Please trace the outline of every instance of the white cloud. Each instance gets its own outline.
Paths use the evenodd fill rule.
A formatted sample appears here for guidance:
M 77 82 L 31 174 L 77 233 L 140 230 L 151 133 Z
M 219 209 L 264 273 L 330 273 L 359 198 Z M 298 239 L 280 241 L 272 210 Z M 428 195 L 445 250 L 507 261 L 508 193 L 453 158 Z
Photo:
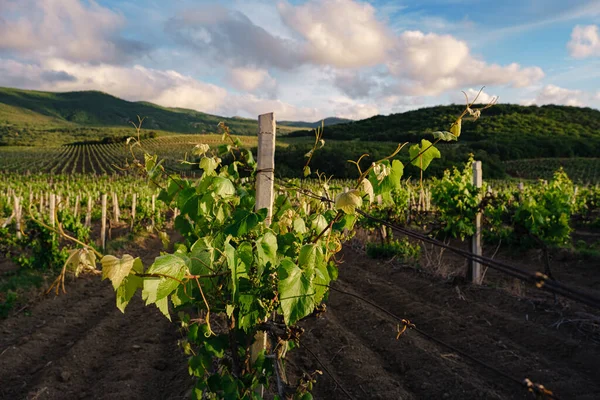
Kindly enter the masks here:
M 571 39 L 567 45 L 571 56 L 575 58 L 586 58 L 592 56 L 600 56 L 600 40 L 599 27 L 596 25 L 590 25 L 584 26 L 578 25 L 574 27 L 571 35 Z
M 73 81 L 78 79 L 65 71 L 58 69 L 48 69 L 36 64 L 26 64 L 8 59 L 0 59 L 0 86 L 9 86 L 27 89 L 40 89 L 44 85 L 52 85 L 62 81 Z
M 312 107 L 301 107 L 290 104 L 280 100 L 270 99 L 263 99 L 251 94 L 246 94 L 242 95 L 233 95 L 228 98 L 227 103 L 222 106 L 222 113 L 225 115 L 236 115 L 254 118 L 259 115 L 269 112 L 274 112 L 276 120 L 290 120 L 315 121 L 324 118 L 323 110 Z
M 228 82 L 235 88 L 242 91 L 253 92 L 260 89 L 267 93 L 271 97 L 275 94 L 277 83 L 275 79 L 271 77 L 268 71 L 264 69 L 260 69 L 244 67 L 239 67 L 237 68 L 233 68 L 229 71 L 228 78 Z
M 415 95 L 437 95 L 447 90 L 468 86 L 489 85 L 509 85 L 513 87 L 521 87 L 528 86 L 540 80 L 545 75 L 540 67 L 532 67 L 524 68 L 515 63 L 504 66 L 489 64 L 472 56 L 466 43 L 449 35 L 425 34 L 419 31 L 407 31 L 400 35 L 396 48 L 394 59 L 387 64 L 391 74 L 401 79 L 400 87 L 403 92 Z
M 285 36 L 279 36 L 257 25 L 240 11 L 229 10 L 221 6 L 199 7 L 182 13 L 167 23 L 167 30 L 176 40 L 233 68 L 250 68 L 254 70 L 267 70 L 271 68 L 293 71 L 307 65 L 335 70 L 330 84 L 355 98 L 368 97 L 390 92 L 408 95 L 438 95 L 448 90 L 481 85 L 507 85 L 513 87 L 525 87 L 537 82 L 545 75 L 540 67 L 523 67 L 515 63 L 504 65 L 489 63 L 473 55 L 467 43 L 453 36 L 415 31 L 405 31 L 399 35 L 393 32 L 387 21 L 379 19 L 375 8 L 370 3 L 353 0 L 311 0 L 299 5 L 293 5 L 286 1 L 280 1 L 277 5 L 283 27 L 278 25 L 278 33 L 289 30 Z M 234 77 L 230 81 L 241 90 L 246 85 Z M 370 76 L 372 69 L 380 69 L 377 77 Z M 383 68 L 387 70 L 387 76 L 380 76 Z M 247 86 L 254 86 L 252 76 Z
M 539 91 L 534 99 L 525 100 L 520 103 L 527 105 L 537 104 L 538 105 L 552 104 L 559 105 L 575 106 L 582 107 L 588 105 L 592 97 L 589 93 L 584 92 L 580 90 L 572 90 L 549 84 L 545 86 Z
M 0 59 L 0 86 L 12 82 L 11 86 L 53 91 L 98 90 L 132 101 L 144 100 L 168 107 L 182 107 L 220 115 L 230 116 L 237 115 L 251 117 L 267 112 L 275 112 L 278 119 L 315 120 L 324 117 L 323 110 L 310 107 L 300 107 L 278 100 L 264 99 L 251 94 L 238 94 L 229 92 L 224 88 L 213 84 L 200 81 L 172 70 L 165 71 L 148 68 L 138 65 L 131 67 L 102 64 L 78 63 L 57 59 L 49 59 L 41 65 L 31 65 L 10 60 Z M 49 80 L 44 77 L 50 74 L 57 75 L 59 79 Z
M 187 46 L 204 55 L 209 55 L 218 62 L 233 66 L 274 67 L 285 69 L 293 68 L 301 63 L 301 57 L 294 42 L 287 39 L 273 34 L 255 24 L 244 14 L 238 11 L 230 10 L 218 5 L 198 7 L 182 12 L 168 21 L 165 28 L 167 33 L 180 43 Z
M 333 78 L 333 85 L 352 98 L 359 98 L 368 97 L 379 89 L 380 89 L 381 85 L 373 74 L 368 72 L 366 73 L 360 73 L 356 71 L 350 71 L 342 70 L 336 72 Z
M 374 7 L 367 3 L 349 0 L 313 0 L 298 6 L 293 6 L 286 1 L 278 2 L 278 9 L 284 22 L 305 39 L 304 48 L 305 57 L 312 62 L 339 67 L 360 67 L 374 65 L 383 62 L 392 43 L 391 33 L 376 17 L 376 11 Z
M 379 114 L 379 109 L 376 105 L 370 104 L 364 104 L 348 102 L 339 102 L 334 109 L 337 117 L 350 119 L 357 120 L 365 119 Z
M 117 37 L 114 33 L 125 25 L 124 17 L 92 1 L 88 3 L 77 0 L 21 0 L 17 1 L 3 0 L 1 5 L 3 10 L 0 20 L 0 49 L 15 52 L 29 58 L 33 55 L 40 57 L 58 57 L 74 61 L 89 62 L 121 62 L 134 56 L 145 50 L 146 46 L 138 42 Z

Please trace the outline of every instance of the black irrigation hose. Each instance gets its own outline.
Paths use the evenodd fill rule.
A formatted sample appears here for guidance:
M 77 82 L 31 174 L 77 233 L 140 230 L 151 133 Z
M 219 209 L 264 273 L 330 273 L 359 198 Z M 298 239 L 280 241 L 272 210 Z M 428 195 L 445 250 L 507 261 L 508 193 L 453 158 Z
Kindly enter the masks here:
M 483 256 L 474 254 L 468 251 L 451 246 L 440 241 L 406 228 L 401 227 L 373 216 L 361 210 L 356 211 L 363 216 L 388 227 L 396 231 L 406 235 L 449 250 L 464 257 L 478 262 L 489 267 L 535 285 L 537 287 L 541 289 L 585 304 L 595 308 L 600 309 L 600 298 L 596 297 L 577 289 L 568 286 L 560 282 L 549 279 L 546 275 L 539 272 L 533 273 L 521 269 L 509 264 Z
M 427 339 L 449 349 L 453 352 L 457 353 L 463 357 L 470 360 L 475 363 L 494 372 L 503 377 L 539 395 L 547 396 L 549 398 L 560 400 L 559 397 L 554 394 L 543 386 L 532 383 L 528 378 L 520 380 L 498 368 L 478 359 L 463 351 L 425 332 L 418 328 L 408 320 L 400 318 L 391 312 L 385 309 L 373 302 L 356 294 L 349 292 L 327 285 L 319 285 L 327 287 L 331 290 L 356 298 L 368 304 L 394 319 L 398 322 L 414 330 Z

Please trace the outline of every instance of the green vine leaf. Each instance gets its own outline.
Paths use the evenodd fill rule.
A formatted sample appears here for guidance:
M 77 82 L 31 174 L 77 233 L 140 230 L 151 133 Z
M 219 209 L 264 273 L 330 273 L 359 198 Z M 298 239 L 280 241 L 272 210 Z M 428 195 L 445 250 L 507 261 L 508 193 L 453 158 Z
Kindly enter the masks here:
M 204 172 L 208 174 L 212 174 L 216 169 L 218 165 L 214 157 L 202 157 L 200 161 L 199 166 Z
M 298 217 L 299 218 L 294 219 L 293 224 L 292 224 L 294 232 L 301 234 L 303 234 L 307 232 L 306 224 L 302 218 Z
M 441 154 L 439 150 L 429 141 L 423 138 L 420 145 L 416 144 L 410 147 L 409 152 L 411 159 L 414 159 L 411 164 L 413 165 L 423 170 L 423 171 L 427 169 L 433 159 L 441 158 Z M 420 155 L 418 154 L 423 153 Z
M 102 280 L 107 278 L 111 280 L 114 289 L 117 290 L 124 280 L 130 273 L 132 269 L 136 272 L 141 273 L 143 272 L 143 266 L 141 260 L 138 258 L 134 258 L 126 253 L 121 259 L 111 255 L 106 255 L 101 259 L 102 271 Z
M 445 141 L 457 141 L 458 137 L 454 134 L 450 132 L 446 131 L 436 131 L 438 132 L 433 132 L 433 135 L 435 139 L 439 139 Z
M 232 282 L 232 290 L 234 299 L 238 299 L 239 291 L 239 280 L 242 278 L 249 278 L 248 274 L 251 267 L 253 258 L 252 245 L 248 242 L 242 242 L 236 250 L 230 243 L 226 243 L 224 248 L 228 266 L 231 272 Z
M 367 195 L 367 197 L 370 204 L 374 201 L 374 189 L 372 183 L 367 179 L 363 179 L 360 184 L 360 190 L 361 194 Z
M 225 234 L 230 235 L 234 237 L 239 237 L 245 235 L 252 230 L 257 227 L 259 223 L 263 221 L 266 217 L 266 213 L 261 210 L 256 213 L 247 211 L 243 209 L 238 209 L 234 214 L 234 223 L 229 226 L 225 229 Z
M 124 314 L 125 310 L 131 299 L 135 294 L 137 290 L 143 288 L 143 279 L 138 276 L 131 274 L 124 278 L 121 284 L 116 291 L 116 304 L 118 309 Z
M 304 177 L 308 177 L 311 173 L 310 167 L 307 164 L 303 169 L 303 173 Z
M 257 254 L 257 272 L 259 276 L 261 276 L 266 267 L 270 264 L 274 268 L 277 264 L 277 253 L 278 247 L 277 242 L 277 238 L 272 232 L 268 231 L 261 237 L 256 240 Z
M 454 135 L 457 139 L 460 136 L 461 132 L 462 119 L 460 118 L 453 123 L 450 129 L 450 133 Z
M 327 219 L 321 214 L 317 214 L 316 216 L 315 214 L 311 221 L 311 229 L 315 230 L 318 233 L 322 232 L 328 225 Z
M 315 293 L 312 281 L 313 276 L 309 272 L 300 268 L 291 260 L 286 258 L 282 260 L 278 269 L 279 280 L 278 287 L 282 312 L 284 316 L 284 320 L 287 325 L 291 325 L 308 315 L 315 309 L 314 297 Z
M 143 283 L 142 298 L 146 301 L 146 305 L 155 303 L 171 294 L 180 284 L 188 269 L 186 261 L 180 256 L 171 254 L 167 254 L 156 258 L 154 263 L 148 269 L 145 274 L 156 274 L 158 277 L 145 277 Z M 165 315 L 168 316 L 168 311 Z
M 360 208 L 363 204 L 362 199 L 358 190 L 352 189 L 345 193 L 341 193 L 336 197 L 335 202 L 336 209 L 342 210 L 347 214 L 355 214 L 356 208 Z
M 228 198 L 233 196 L 237 193 L 233 184 L 229 179 L 222 177 L 215 177 L 213 181 L 214 194 L 215 194 L 224 198 Z
M 311 277 L 318 265 L 322 264 L 324 261 L 324 254 L 321 246 L 313 243 L 304 245 L 300 250 L 298 261 L 298 266 L 304 270 Z

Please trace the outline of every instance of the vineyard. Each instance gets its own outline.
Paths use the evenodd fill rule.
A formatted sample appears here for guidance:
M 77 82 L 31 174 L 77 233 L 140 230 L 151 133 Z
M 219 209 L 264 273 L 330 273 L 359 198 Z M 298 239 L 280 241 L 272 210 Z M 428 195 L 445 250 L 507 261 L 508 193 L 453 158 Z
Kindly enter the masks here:
M 0 170 L 23 172 L 46 172 L 52 174 L 122 174 L 127 172 L 126 161 L 132 159 L 129 147 L 124 143 L 112 143 L 108 144 L 76 144 L 57 147 L 0 147 Z M 190 166 L 181 162 L 187 156 L 192 158 L 192 148 L 199 143 L 205 143 L 214 145 L 220 142 L 220 135 L 172 135 L 148 139 L 143 142 L 145 147 L 159 156 L 170 169 L 179 171 L 190 170 Z M 243 136 L 239 139 L 247 146 L 256 146 L 256 138 Z M 140 155 L 139 149 L 136 154 Z
M 175 397 L 242 399 L 381 398 L 525 398 L 532 393 L 541 398 L 595 398 L 599 397 L 600 310 L 600 187 L 594 185 L 596 170 L 578 169 L 576 185 L 569 173 L 577 162 L 552 171 L 544 181 L 486 182 L 481 176 L 481 164 L 473 159 L 433 180 L 403 179 L 405 165 L 424 171 L 441 156 L 437 143 L 459 140 L 463 116 L 477 117 L 494 103 L 476 110 L 471 102 L 446 131 L 434 132 L 434 142 L 424 139 L 415 144 L 400 144 L 385 156 L 365 164 L 356 159 L 357 180 L 333 180 L 311 169 L 311 160 L 326 144 L 319 129 L 315 131 L 314 144 L 297 170 L 303 179 L 275 178 L 275 123 L 271 113 L 259 117 L 260 138 L 233 137 L 224 124 L 220 136 L 174 135 L 124 143 L 70 145 L 49 149 L 2 148 L 2 169 L 8 171 L 0 177 L 0 250 L 2 313 L 9 318 L 1 325 L 0 372 L 7 382 L 0 390 L 2 398 L 60 398 L 64 396 L 123 398 Z M 54 309 L 46 300 L 29 301 L 36 284 L 59 296 Z M 509 164 L 516 171 L 528 170 L 526 164 Z M 166 321 L 179 323 L 180 332 Z M 29 289 L 16 283 L 30 281 Z
M 551 158 L 514 160 L 504 162 L 508 173 L 514 177 L 526 179 L 550 179 L 556 170 L 563 168 L 570 178 L 576 182 L 596 184 L 600 183 L 600 158 L 578 158 Z

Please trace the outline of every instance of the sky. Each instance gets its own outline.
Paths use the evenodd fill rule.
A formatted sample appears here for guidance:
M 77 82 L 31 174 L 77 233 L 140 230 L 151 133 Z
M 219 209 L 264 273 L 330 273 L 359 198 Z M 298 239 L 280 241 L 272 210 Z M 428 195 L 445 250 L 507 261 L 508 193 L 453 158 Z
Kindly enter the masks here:
M 227 0 L 221 1 L 183 0 L 0 0 L 0 86 L 52 91 L 99 90 L 132 101 L 144 100 L 168 107 L 183 107 L 219 115 L 255 118 L 261 113 L 274 112 L 276 119 L 314 121 L 331 116 L 360 119 L 441 104 L 464 103 L 463 90 L 471 100 L 484 85 L 479 102 L 487 102 L 497 95 L 500 103 L 535 104 L 556 104 L 600 108 L 600 0 L 369 0 Z

